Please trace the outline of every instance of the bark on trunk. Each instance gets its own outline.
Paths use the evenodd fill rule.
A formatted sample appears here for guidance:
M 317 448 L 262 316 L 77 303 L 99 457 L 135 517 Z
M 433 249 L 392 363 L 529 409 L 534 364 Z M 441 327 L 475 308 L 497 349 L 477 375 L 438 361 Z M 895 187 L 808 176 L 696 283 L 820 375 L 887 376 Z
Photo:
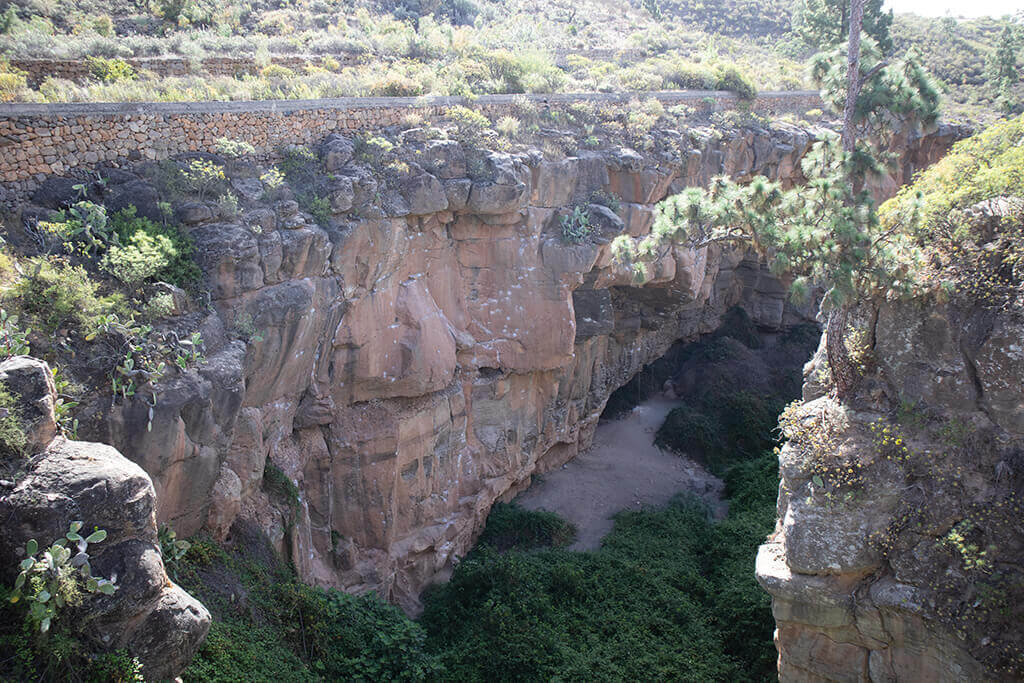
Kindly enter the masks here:
M 862 84 L 859 71 L 860 63 L 861 33 L 863 21 L 864 0 L 851 0 L 850 7 L 850 27 L 847 58 L 848 64 L 848 83 L 843 117 L 842 142 L 843 149 L 848 153 L 854 151 L 855 139 L 854 117 L 856 108 L 856 101 L 859 96 Z
M 826 352 L 830 370 L 835 384 L 838 398 L 842 400 L 849 396 L 859 379 L 859 374 L 850 358 L 850 354 L 845 344 L 845 339 L 849 321 L 849 308 L 845 305 L 833 309 L 829 314 L 826 326 Z
M 854 151 L 856 139 L 854 121 L 857 101 L 862 87 L 860 71 L 861 32 L 863 20 L 864 0 L 850 0 L 850 26 L 847 57 L 848 65 L 848 79 L 841 140 L 844 151 L 848 154 Z M 826 328 L 826 349 L 830 368 L 839 398 L 844 399 L 849 395 L 859 378 L 859 374 L 851 361 L 845 341 L 849 318 L 849 308 L 847 304 L 842 304 L 830 312 Z M 858 192 L 858 188 L 853 187 L 854 195 Z M 856 182 L 851 177 L 849 182 Z

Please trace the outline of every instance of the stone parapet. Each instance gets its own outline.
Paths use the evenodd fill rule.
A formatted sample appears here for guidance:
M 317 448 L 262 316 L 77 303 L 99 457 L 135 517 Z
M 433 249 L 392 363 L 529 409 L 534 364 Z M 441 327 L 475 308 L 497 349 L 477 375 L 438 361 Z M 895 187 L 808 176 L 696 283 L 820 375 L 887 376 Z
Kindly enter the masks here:
M 564 109 L 575 103 L 620 104 L 636 99 L 658 98 L 666 107 L 684 103 L 706 111 L 736 108 L 742 101 L 734 93 L 714 91 L 672 91 L 668 92 L 522 95 L 491 95 L 470 99 L 461 97 L 359 98 L 225 102 L 156 103 L 17 103 L 0 105 L 0 197 L 12 201 L 29 194 L 47 175 L 66 175 L 102 164 L 115 164 L 140 159 L 158 160 L 186 152 L 214 151 L 217 139 L 226 137 L 251 143 L 262 156 L 286 145 L 311 144 L 330 132 L 372 130 L 398 124 L 411 114 L 427 117 L 443 116 L 448 108 L 459 105 L 471 107 L 493 118 L 513 113 L 515 103 L 525 97 L 541 108 Z M 791 112 L 801 113 L 823 105 L 816 91 L 762 92 L 751 104 L 752 110 L 769 115 Z

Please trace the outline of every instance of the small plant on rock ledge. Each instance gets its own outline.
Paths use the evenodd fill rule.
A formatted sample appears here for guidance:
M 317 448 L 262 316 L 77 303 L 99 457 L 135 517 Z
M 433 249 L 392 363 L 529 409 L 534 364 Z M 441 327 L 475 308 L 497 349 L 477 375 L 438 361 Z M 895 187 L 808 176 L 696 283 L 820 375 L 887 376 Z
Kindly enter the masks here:
M 20 571 L 9 599 L 12 603 L 18 603 L 24 598 L 28 607 L 27 618 L 40 633 L 46 633 L 65 606 L 75 606 L 81 603 L 83 592 L 112 595 L 117 589 L 114 581 L 92 576 L 87 549 L 89 544 L 103 542 L 108 534 L 103 530 L 97 530 L 85 537 L 79 535 L 84 522 L 74 520 L 64 538 L 57 539 L 51 546 L 41 552 L 38 543 L 33 538 L 25 546 L 26 557 L 20 564 Z M 76 544 L 77 553 L 67 546 L 69 542 Z
M 589 215 L 584 207 L 580 206 L 575 206 L 570 213 L 562 216 L 560 220 L 563 241 L 568 244 L 580 244 L 587 240 L 593 235 L 594 229 L 590 222 Z

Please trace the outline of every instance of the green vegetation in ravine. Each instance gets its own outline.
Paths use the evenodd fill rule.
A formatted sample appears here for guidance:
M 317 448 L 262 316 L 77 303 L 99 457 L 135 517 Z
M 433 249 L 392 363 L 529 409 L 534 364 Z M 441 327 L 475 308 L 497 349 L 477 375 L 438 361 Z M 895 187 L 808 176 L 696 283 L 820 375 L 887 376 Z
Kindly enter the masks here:
M 394 607 L 371 595 L 360 596 L 308 586 L 300 581 L 289 563 L 279 558 L 259 531 L 235 525 L 231 542 L 226 548 L 201 538 L 193 538 L 187 552 L 174 566 L 181 585 L 210 609 L 214 619 L 210 634 L 190 666 L 183 674 L 183 680 L 210 683 L 246 680 L 282 681 L 418 681 L 435 680 L 440 671 L 437 657 L 425 647 L 426 635 L 423 628 Z
M 618 513 L 614 528 L 596 552 L 512 548 L 503 552 L 483 542 L 457 566 L 450 582 L 429 592 L 421 623 L 427 628 L 429 647 L 440 655 L 445 666 L 442 680 L 463 681 L 567 680 L 572 681 L 671 680 L 703 681 L 716 680 L 753 681 L 771 680 L 775 660 L 769 599 L 753 578 L 753 559 L 758 545 L 773 526 L 777 482 L 775 457 L 769 452 L 740 462 L 726 472 L 729 517 L 718 523 L 710 521 L 708 509 L 683 495 L 662 508 Z

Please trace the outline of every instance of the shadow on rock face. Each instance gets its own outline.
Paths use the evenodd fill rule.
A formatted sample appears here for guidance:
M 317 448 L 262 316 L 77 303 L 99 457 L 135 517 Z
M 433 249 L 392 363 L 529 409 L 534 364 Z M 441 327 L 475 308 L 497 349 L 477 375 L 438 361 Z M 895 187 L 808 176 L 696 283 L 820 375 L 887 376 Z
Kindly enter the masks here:
M 83 520 L 86 529 L 100 528 L 108 533 L 106 540 L 89 546 L 90 562 L 94 575 L 116 579 L 117 591 L 112 595 L 88 595 L 80 606 L 59 617 L 83 625 L 81 637 L 93 650 L 106 651 L 126 650 L 142 662 L 147 680 L 162 680 L 176 676 L 189 662 L 210 629 L 210 615 L 203 605 L 168 579 L 161 556 L 155 517 L 156 495 L 149 475 L 108 445 L 57 438 L 53 412 L 54 390 L 49 367 L 43 362 L 29 357 L 15 357 L 0 364 L 0 378 L 23 406 L 31 407 L 33 420 L 28 431 L 37 454 L 22 463 L 15 480 L 0 483 L 0 516 L 6 521 L 0 528 L 0 569 L 5 585 L 10 583 L 27 541 L 35 538 L 42 547 L 63 536 L 73 520 Z

